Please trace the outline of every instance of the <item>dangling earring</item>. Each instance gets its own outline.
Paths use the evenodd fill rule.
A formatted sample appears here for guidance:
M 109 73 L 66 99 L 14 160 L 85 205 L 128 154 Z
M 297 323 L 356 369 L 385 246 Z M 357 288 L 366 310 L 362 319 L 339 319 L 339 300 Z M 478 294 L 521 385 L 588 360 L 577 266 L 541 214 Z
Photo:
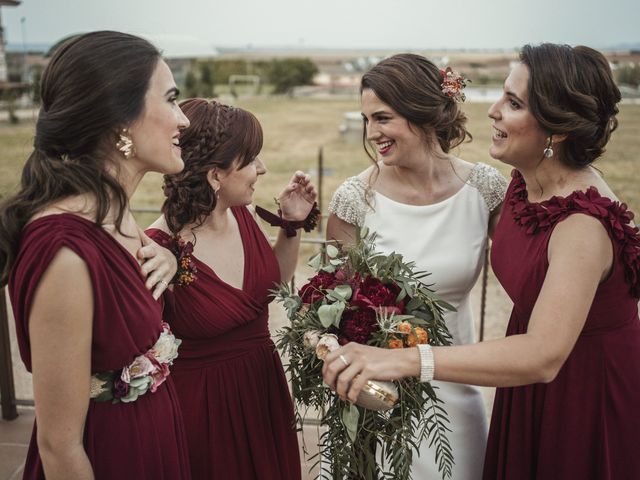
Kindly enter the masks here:
M 128 131 L 125 127 L 119 135 L 119 140 L 116 144 L 116 148 L 122 153 L 124 157 L 128 160 L 134 156 L 134 147 L 132 139 L 129 135 Z
M 543 154 L 545 158 L 549 158 L 553 157 L 554 153 L 553 148 L 552 149 L 553 143 L 552 136 L 549 136 L 548 143 L 547 147 L 544 149 Z

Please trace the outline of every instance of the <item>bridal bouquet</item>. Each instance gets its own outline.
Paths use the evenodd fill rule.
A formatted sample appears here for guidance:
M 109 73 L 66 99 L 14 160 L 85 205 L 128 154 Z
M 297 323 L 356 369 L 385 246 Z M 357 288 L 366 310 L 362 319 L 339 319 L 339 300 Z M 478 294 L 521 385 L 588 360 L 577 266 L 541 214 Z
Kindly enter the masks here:
M 354 342 L 386 348 L 404 348 L 427 342 L 432 345 L 449 345 L 451 337 L 443 321 L 443 311 L 454 308 L 437 297 L 423 280 L 429 273 L 416 271 L 413 262 L 405 262 L 400 254 L 384 255 L 375 251 L 375 235 L 362 230 L 354 247 L 342 249 L 330 245 L 309 263 L 318 272 L 298 292 L 283 282 L 273 295 L 286 309 L 290 324 L 279 332 L 277 346 L 290 359 L 286 369 L 290 374 L 298 421 L 302 426 L 307 410 L 314 409 L 321 413 L 321 425 L 327 427 L 320 439 L 321 450 L 315 464 L 321 463 L 320 478 L 376 479 L 381 477 L 405 480 L 410 479 L 411 460 L 423 440 L 435 447 L 435 460 L 444 478 L 450 477 L 453 464 L 452 452 L 447 436 L 449 419 L 431 384 L 410 378 L 389 382 L 370 381 L 355 405 L 344 402 L 324 385 L 321 373 L 324 354 L 342 344 Z

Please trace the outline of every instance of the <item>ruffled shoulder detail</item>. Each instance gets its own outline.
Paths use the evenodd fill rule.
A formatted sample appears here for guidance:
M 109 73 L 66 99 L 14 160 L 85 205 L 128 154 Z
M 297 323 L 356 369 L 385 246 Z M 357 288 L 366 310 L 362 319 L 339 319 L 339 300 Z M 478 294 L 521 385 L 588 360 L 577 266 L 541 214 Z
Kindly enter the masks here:
M 495 168 L 483 163 L 479 163 L 474 166 L 468 179 L 468 183 L 476 188 L 482 196 L 490 212 L 491 212 L 501 204 L 504 199 L 507 188 L 507 181 L 501 173 Z
M 585 191 L 576 191 L 565 197 L 554 196 L 547 200 L 539 203 L 532 203 L 528 201 L 528 195 L 525 182 L 518 170 L 513 171 L 512 191 L 508 201 L 515 222 L 526 229 L 526 233 L 532 235 L 549 229 L 573 213 L 582 213 L 590 215 L 601 220 L 612 236 L 619 244 L 625 271 L 625 278 L 630 286 L 630 293 L 636 298 L 640 298 L 640 241 L 639 228 L 631 223 L 635 215 L 628 208 L 626 204 L 601 196 L 597 188 L 592 186 Z
M 358 226 L 362 226 L 367 212 L 373 207 L 373 195 L 367 183 L 358 177 L 354 176 L 345 180 L 336 191 L 333 196 L 329 206 L 329 212 L 335 214 L 338 218 L 350 224 Z

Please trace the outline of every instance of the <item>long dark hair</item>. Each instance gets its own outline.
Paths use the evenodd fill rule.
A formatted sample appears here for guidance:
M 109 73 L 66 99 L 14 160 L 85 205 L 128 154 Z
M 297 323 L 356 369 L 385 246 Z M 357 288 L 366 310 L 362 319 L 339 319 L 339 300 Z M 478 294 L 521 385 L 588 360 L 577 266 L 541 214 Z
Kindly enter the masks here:
M 0 205 L 0 285 L 6 284 L 20 245 L 21 231 L 32 216 L 54 201 L 73 195 L 89 193 L 96 197 L 95 223 L 101 225 L 113 203 L 116 208 L 115 227 L 119 230 L 128 200 L 126 193 L 117 180 L 107 172 L 107 162 L 115 150 L 118 130 L 137 118 L 143 112 L 145 95 L 153 72 L 160 58 L 160 52 L 147 41 L 131 35 L 110 31 L 98 31 L 74 37 L 59 47 L 43 73 L 40 92 L 41 104 L 35 131 L 34 148 L 23 168 L 19 191 Z
M 580 168 L 590 164 L 604 153 L 606 145 L 618 124 L 616 117 L 618 110 L 617 104 L 621 99 L 621 94 L 614 81 L 608 61 L 600 52 L 585 46 L 572 47 L 568 45 L 561 45 L 547 43 L 536 46 L 527 45 L 521 50 L 520 59 L 529 69 L 528 95 L 530 110 L 543 129 L 550 134 L 565 134 L 568 138 L 553 148 L 561 151 L 560 160 L 572 168 Z
M 226 170 L 230 168 L 240 169 L 251 163 L 257 156 L 262 148 L 263 134 L 260 124 L 255 116 L 247 111 L 217 102 L 199 98 L 183 100 L 180 106 L 191 125 L 181 133 L 180 143 L 185 167 L 180 173 L 164 176 L 164 191 L 166 198 L 161 208 L 170 231 L 177 234 L 186 226 L 192 224 L 200 225 L 215 208 L 217 201 L 216 196 L 207 179 L 208 172 L 215 168 Z
M 361 77 L 360 94 L 366 89 L 371 89 L 381 101 L 388 105 L 413 125 L 427 134 L 433 131 L 442 150 L 446 153 L 472 137 L 465 127 L 467 120 L 458 103 L 442 92 L 443 75 L 439 68 L 423 56 L 412 54 L 398 54 L 381 61 Z M 375 161 L 375 157 L 366 138 L 366 124 L 363 136 L 363 145 L 370 158 Z

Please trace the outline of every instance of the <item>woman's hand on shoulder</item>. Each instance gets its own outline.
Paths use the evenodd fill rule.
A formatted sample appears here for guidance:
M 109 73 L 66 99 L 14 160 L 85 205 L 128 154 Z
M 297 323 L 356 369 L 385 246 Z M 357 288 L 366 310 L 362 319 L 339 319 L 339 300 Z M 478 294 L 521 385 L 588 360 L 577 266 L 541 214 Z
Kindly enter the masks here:
M 148 290 L 152 291 L 153 298 L 157 300 L 169 286 L 177 271 L 177 262 L 173 253 L 166 248 L 162 247 L 146 235 L 141 229 L 139 232 L 143 245 L 137 252 L 137 258 L 143 262 L 140 268 L 141 274 L 146 278 L 145 285 Z
M 317 197 L 317 193 L 309 175 L 301 171 L 296 171 L 287 185 L 278 196 L 278 200 L 282 213 L 282 217 L 287 220 L 291 220 L 295 221 L 304 220 L 309 214 Z

